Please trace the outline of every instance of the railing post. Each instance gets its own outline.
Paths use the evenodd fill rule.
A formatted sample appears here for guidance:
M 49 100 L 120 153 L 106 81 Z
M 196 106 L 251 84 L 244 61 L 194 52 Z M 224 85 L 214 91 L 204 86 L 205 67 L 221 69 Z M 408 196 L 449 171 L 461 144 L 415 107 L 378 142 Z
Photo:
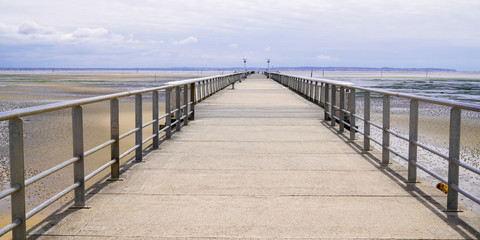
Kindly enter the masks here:
M 417 168 L 414 164 L 417 160 L 417 145 L 412 142 L 417 142 L 418 138 L 418 107 L 419 105 L 417 100 L 410 100 L 410 106 L 409 129 L 409 152 L 408 156 L 409 161 L 408 166 L 408 178 L 407 183 L 413 183 L 417 182 Z
M 136 94 L 135 97 L 135 126 L 138 130 L 136 131 L 135 138 L 135 145 L 139 147 L 136 148 L 135 160 L 138 162 L 142 161 L 142 142 L 143 138 L 142 134 L 143 130 L 142 126 L 143 121 L 142 118 L 142 95 L 140 94 Z
M 328 119 L 328 106 L 327 101 L 328 103 L 328 98 L 329 92 L 328 94 L 329 89 L 329 85 L 325 83 L 324 92 L 325 92 L 324 97 L 325 97 L 324 100 L 324 120 L 327 121 Z
M 85 207 L 85 192 L 84 169 L 84 153 L 83 130 L 83 115 L 81 106 L 77 106 L 72 108 L 72 124 L 73 152 L 73 156 L 80 159 L 73 164 L 74 174 L 74 183 L 78 183 L 79 185 L 74 192 L 74 208 L 81 208 Z
M 114 99 L 110 100 L 110 117 L 111 139 L 115 140 L 115 142 L 111 144 L 111 160 L 115 159 L 116 161 L 115 163 L 111 165 L 111 175 L 110 179 L 113 180 L 119 179 L 120 171 L 119 173 L 120 167 L 120 161 L 119 157 L 120 155 L 119 124 L 119 103 L 118 99 Z
M 460 161 L 460 142 L 461 120 L 461 108 L 451 108 L 450 115 L 450 121 L 449 144 L 449 153 L 448 184 L 447 207 L 447 211 L 458 211 L 458 191 L 454 189 L 453 185 L 458 188 L 459 184 L 459 165 L 454 162 L 454 160 Z
M 355 116 L 354 115 L 356 111 L 356 94 L 356 90 L 352 88 L 350 93 L 349 105 L 350 109 L 350 140 L 355 140 L 355 132 L 356 130 L 354 129 L 356 124 Z
M 213 83 L 214 85 L 214 80 L 212 79 L 209 80 L 210 84 L 210 92 L 209 96 L 210 96 L 214 94 L 214 88 Z
M 334 85 L 332 85 L 331 90 L 331 122 L 331 126 L 335 126 L 335 115 L 336 111 L 335 107 L 336 105 L 336 86 Z
M 10 171 L 11 187 L 17 186 L 21 189 L 11 195 L 11 212 L 12 222 L 20 220 L 20 225 L 12 229 L 12 235 L 13 239 L 26 239 L 26 220 L 25 197 L 25 186 L 24 163 L 23 121 L 19 118 L 9 120 L 9 143 Z
M 364 94 L 364 149 L 365 151 L 369 151 L 371 150 L 370 139 L 370 132 L 371 124 L 369 123 L 370 119 L 371 98 L 371 95 L 369 91 L 365 91 Z
M 165 109 L 166 117 L 165 121 L 166 131 L 166 139 L 171 139 L 171 88 L 167 88 L 166 90 L 165 88 Z
M 189 115 L 189 120 L 193 120 L 195 119 L 194 114 L 195 114 L 194 107 L 196 103 L 196 85 L 195 83 L 191 83 L 190 86 L 190 98 L 192 103 L 190 107 L 192 112 L 190 116 Z
M 389 160 L 390 152 L 387 148 L 390 146 L 390 133 L 387 131 L 390 130 L 390 96 L 384 94 L 383 99 L 383 127 L 382 148 L 382 160 L 381 165 L 385 165 L 389 164 Z
M 340 102 L 339 106 L 340 108 L 339 117 L 340 121 L 339 125 L 339 132 L 342 133 L 344 132 L 344 112 L 345 96 L 345 89 L 342 85 L 342 87 L 340 87 Z
M 152 94 L 152 120 L 154 121 L 152 126 L 152 130 L 153 136 L 152 149 L 158 149 L 159 143 L 159 119 L 158 121 L 159 115 L 158 95 L 158 91 L 153 91 Z
M 315 86 L 315 82 L 313 81 L 311 81 L 310 84 L 310 100 L 313 102 L 315 99 L 315 95 L 312 94 L 316 93 L 314 91 Z
M 203 100 L 205 99 L 207 95 L 206 88 L 206 80 L 202 81 L 202 100 Z
M 176 104 L 176 109 L 177 111 L 175 113 L 176 125 L 176 131 L 180 131 L 181 129 L 181 123 L 180 125 L 181 119 L 181 114 L 180 91 L 180 86 L 176 86 L 175 88 Z
M 188 115 L 189 109 L 188 92 L 188 84 L 185 84 L 183 88 L 184 90 L 184 106 L 185 104 L 184 113 L 184 126 L 188 125 Z

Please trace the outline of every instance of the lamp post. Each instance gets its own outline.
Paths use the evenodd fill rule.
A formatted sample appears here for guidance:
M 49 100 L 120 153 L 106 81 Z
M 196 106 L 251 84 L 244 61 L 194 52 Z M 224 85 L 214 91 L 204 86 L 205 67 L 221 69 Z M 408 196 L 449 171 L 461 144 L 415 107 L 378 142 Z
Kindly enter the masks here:
M 268 65 L 267 66 L 268 78 L 270 78 L 269 68 L 270 60 L 271 59 L 267 59 L 267 63 Z
M 244 66 L 244 71 L 246 72 L 247 71 L 246 67 L 246 63 L 247 59 L 245 58 L 243 58 Z

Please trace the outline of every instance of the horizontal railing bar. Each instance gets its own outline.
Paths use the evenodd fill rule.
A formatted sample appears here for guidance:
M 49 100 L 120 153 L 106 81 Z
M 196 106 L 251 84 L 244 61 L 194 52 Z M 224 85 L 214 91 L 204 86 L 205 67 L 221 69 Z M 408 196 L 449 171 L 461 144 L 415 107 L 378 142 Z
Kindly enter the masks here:
M 108 167 L 114 164 L 114 163 L 118 160 L 115 159 L 111 160 L 97 169 L 86 176 L 85 177 L 85 181 L 87 181 L 89 180 L 99 173 L 104 170 Z
M 244 74 L 246 72 L 240 72 L 242 73 L 227 74 L 214 76 L 208 77 L 199 78 L 176 81 L 168 82 L 165 84 L 172 86 L 182 86 L 186 84 L 199 82 L 201 81 L 213 79 L 217 78 L 221 78 L 230 77 L 232 76 Z
M 404 98 L 414 100 L 446 106 L 458 108 L 473 111 L 480 112 L 480 105 L 469 103 L 458 102 L 450 100 L 440 99 L 428 97 L 418 96 L 417 95 L 388 91 L 357 86 L 352 83 L 349 83 L 325 79 L 313 78 L 292 75 L 284 74 L 280 75 L 293 77 L 317 82 L 321 82 L 338 86 L 342 86 L 348 89 L 353 89 L 386 95 L 394 97 Z M 276 74 L 275 72 L 270 74 Z
M 450 100 L 440 99 L 420 96 L 409 94 L 394 92 L 387 91 L 361 87 L 356 86 L 355 89 L 377 93 L 382 95 L 386 95 L 394 97 L 404 98 L 412 100 L 416 100 L 422 102 L 431 103 L 445 106 L 459 108 L 461 109 L 473 111 L 480 112 L 480 105 L 468 103 L 458 102 Z
M 187 105 L 183 105 L 179 108 L 182 109 L 183 109 L 187 107 Z
M 27 186 L 36 182 L 43 178 L 52 174 L 74 163 L 80 159 L 79 157 L 74 157 L 72 158 L 45 171 L 34 176 L 30 178 L 25 181 L 25 185 Z
M 381 143 L 374 138 L 369 135 L 363 135 L 375 143 L 381 146 L 382 146 L 382 143 Z
M 159 133 L 165 132 L 168 128 L 168 126 L 166 126 L 160 130 L 159 131 L 158 133 L 161 134 Z
M 171 122 L 171 124 L 172 126 L 177 124 L 179 121 L 180 120 L 175 120 L 177 121 Z
M 183 115 L 180 119 L 181 120 L 185 119 L 187 117 Z
M 347 122 L 342 120 L 341 122 L 345 125 L 349 127 L 350 127 L 350 124 Z
M 386 149 L 395 155 L 408 162 L 409 161 L 407 157 L 405 157 L 399 153 L 397 152 L 393 149 L 387 146 L 381 146 Z
M 122 139 L 140 130 L 142 128 L 135 128 L 119 136 L 119 139 Z
M 456 185 L 455 184 L 451 184 L 451 187 L 455 190 L 467 197 L 478 204 L 480 204 L 480 199 L 468 192 L 464 190 L 463 190 Z
M 111 145 L 111 144 L 115 143 L 116 140 L 112 139 L 113 140 L 110 140 L 100 145 L 85 152 L 84 153 L 84 157 L 86 157 L 106 147 Z
M 188 83 L 192 83 L 209 79 L 213 79 L 221 77 L 226 77 L 239 75 L 244 73 L 234 73 L 232 74 L 227 74 L 223 75 L 206 77 L 202 78 L 197 78 L 188 80 L 168 82 L 163 86 L 123 92 L 93 97 L 74 100 L 42 105 L 18 109 L 13 110 L 0 113 L 0 121 L 28 116 L 43 113 L 80 106 L 119 98 L 126 97 L 138 94 L 162 90 L 170 88 Z
M 171 111 L 171 114 L 176 113 L 178 110 L 179 112 L 179 109 L 175 109 Z
M 193 112 L 193 111 L 191 111 L 187 113 L 189 114 L 187 115 L 191 115 Z
M 154 119 L 142 125 L 142 128 L 144 128 L 152 124 L 156 121 L 158 120 Z
M 431 171 L 425 167 L 421 164 L 417 162 L 414 161 L 412 162 L 411 163 L 419 168 L 430 175 L 434 177 L 438 180 L 442 182 L 447 183 L 448 181 L 442 177 L 432 171 Z
M 168 116 L 170 114 L 167 113 L 163 115 L 158 118 L 158 120 L 160 120 Z
M 352 115 L 357 119 L 359 119 L 363 121 L 365 120 L 360 116 L 356 114 L 350 114 Z
M 139 149 L 140 145 L 135 145 L 135 146 L 131 148 L 119 156 L 119 159 L 121 159 L 137 149 L 138 147 Z
M 412 143 L 424 149 L 441 157 L 448 160 L 449 158 L 448 156 L 442 153 L 427 146 L 423 144 L 416 141 L 412 141 Z
M 396 132 L 390 129 L 388 129 L 384 130 L 395 136 L 398 138 L 399 138 L 408 142 L 410 141 L 407 137 L 403 136 Z
M 460 166 L 461 166 L 479 175 L 480 175 L 480 170 L 475 168 L 476 167 L 471 166 L 459 161 L 460 160 L 454 159 L 452 159 L 452 161 Z
M 26 219 L 28 219 L 30 218 L 56 201 L 70 192 L 81 185 L 81 183 L 77 182 L 73 184 L 55 195 L 46 201 L 36 207 L 30 211 L 26 214 Z
M 0 192 L 0 199 L 2 199 L 20 190 L 21 188 L 22 187 L 18 184 L 14 185 L 16 186 L 11 187 Z
M 11 230 L 16 227 L 20 225 L 21 224 L 21 220 L 19 219 L 14 219 L 16 220 L 12 222 L 4 227 L 0 230 L 0 236 L 3 236 L 4 235 Z
M 379 129 L 383 129 L 383 126 L 381 126 L 377 124 L 374 122 L 370 121 L 366 121 L 367 123 Z
M 150 136 L 141 142 L 143 143 L 141 144 L 144 144 L 151 140 L 152 139 L 158 135 L 156 134 L 154 134 Z

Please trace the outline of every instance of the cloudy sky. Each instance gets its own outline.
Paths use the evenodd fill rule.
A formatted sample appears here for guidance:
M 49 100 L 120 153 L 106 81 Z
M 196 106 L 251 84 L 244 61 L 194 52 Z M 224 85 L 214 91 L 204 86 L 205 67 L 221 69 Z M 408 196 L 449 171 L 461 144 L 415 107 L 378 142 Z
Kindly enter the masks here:
M 196 0 L 141 0 L 135 1 L 79 0 L 59 1 L 53 0 L 0 0 L 0 67 L 213 67 L 230 67 L 243 66 L 242 58 L 247 58 L 247 66 L 266 67 L 266 59 L 270 57 L 272 66 L 320 66 L 397 67 L 433 67 L 480 71 L 480 0 L 474 0 L 289 0 Z

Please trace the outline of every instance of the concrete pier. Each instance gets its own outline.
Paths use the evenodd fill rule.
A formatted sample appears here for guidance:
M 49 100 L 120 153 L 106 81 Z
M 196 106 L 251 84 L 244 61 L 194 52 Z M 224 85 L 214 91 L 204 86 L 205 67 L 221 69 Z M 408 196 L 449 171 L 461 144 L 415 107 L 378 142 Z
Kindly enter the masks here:
M 480 238 L 480 216 L 467 210 L 457 213 L 444 212 L 446 195 L 427 183 L 406 185 L 407 170 L 397 164 L 381 165 L 381 154 L 376 151 L 365 152 L 361 150 L 362 143 L 348 140 L 348 135 L 340 135 L 323 120 L 323 110 L 275 82 L 262 76 L 254 75 L 241 83 L 237 83 L 234 90 L 227 88 L 195 106 L 195 119 L 169 140 L 162 143 L 160 149 L 150 152 L 143 162 L 132 164 L 121 176 L 124 181 L 103 183 L 88 195 L 87 202 L 91 209 L 63 209 L 29 232 L 31 238 L 50 239 L 146 239 L 169 238 L 369 238 L 400 238 L 445 239 Z

